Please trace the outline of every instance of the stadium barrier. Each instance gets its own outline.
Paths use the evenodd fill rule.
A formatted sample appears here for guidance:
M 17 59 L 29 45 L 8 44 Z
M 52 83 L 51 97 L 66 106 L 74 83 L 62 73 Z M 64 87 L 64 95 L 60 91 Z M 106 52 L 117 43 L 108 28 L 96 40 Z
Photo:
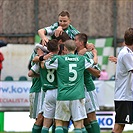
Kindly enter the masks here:
M 1 81 L 0 84 L 0 111 L 28 111 L 29 109 L 29 92 L 31 84 L 31 81 Z M 114 81 L 103 81 L 95 80 L 94 83 L 96 88 L 95 90 L 97 94 L 98 98 L 99 104 L 100 107 L 113 108 L 114 106 L 114 100 L 113 102 L 114 96 Z

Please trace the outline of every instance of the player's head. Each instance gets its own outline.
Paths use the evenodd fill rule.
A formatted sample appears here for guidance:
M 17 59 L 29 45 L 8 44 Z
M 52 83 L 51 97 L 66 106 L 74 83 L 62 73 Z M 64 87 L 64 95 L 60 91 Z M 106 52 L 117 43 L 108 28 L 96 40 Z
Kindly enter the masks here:
M 47 44 L 47 48 L 49 51 L 50 52 L 58 52 L 58 41 L 55 39 L 51 39 L 53 40 L 49 40 Z
M 78 33 L 75 37 L 75 41 L 77 48 L 82 46 L 86 47 L 87 42 L 88 38 L 86 34 L 84 33 Z
M 130 28 L 126 30 L 125 33 L 124 37 L 125 41 L 125 44 L 128 45 L 133 45 L 133 28 Z
M 74 40 L 67 40 L 64 44 L 64 50 L 68 51 L 67 52 L 67 53 L 74 52 L 76 48 L 76 45 Z
M 38 44 L 35 44 L 35 50 L 34 48 L 35 53 L 37 53 L 38 55 L 45 54 L 43 53 L 47 54 L 49 52 L 46 46 L 44 46 L 40 43 L 36 43 Z
M 63 29 L 69 28 L 68 27 L 70 23 L 70 15 L 68 11 L 64 10 L 65 11 L 60 12 L 58 16 L 58 22 L 60 26 L 62 26 Z
M 84 45 L 85 48 L 87 43 L 88 37 L 85 33 L 79 33 L 75 36 L 75 40 L 76 44 L 80 42 Z
M 59 53 L 57 54 L 62 55 L 66 54 L 66 51 L 64 49 L 64 44 L 62 44 L 66 41 L 71 39 L 66 32 L 63 32 L 62 34 L 55 38 L 58 40 L 59 48 Z
M 69 35 L 65 32 L 62 33 L 62 34 L 55 38 L 57 39 L 59 44 L 61 44 L 67 40 L 71 39 L 70 38 Z

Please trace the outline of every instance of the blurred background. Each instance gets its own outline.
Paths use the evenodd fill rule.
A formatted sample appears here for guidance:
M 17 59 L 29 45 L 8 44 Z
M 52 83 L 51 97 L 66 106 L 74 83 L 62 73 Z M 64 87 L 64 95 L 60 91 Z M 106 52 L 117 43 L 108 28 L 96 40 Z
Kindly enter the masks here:
M 30 81 L 32 80 L 27 76 L 28 70 L 28 65 L 31 54 L 34 48 L 35 43 L 39 42 L 38 32 L 37 34 L 38 29 L 49 26 L 55 22 L 57 22 L 58 14 L 63 10 L 69 10 L 71 19 L 71 24 L 81 32 L 83 32 L 87 34 L 89 38 L 88 42 L 94 43 L 98 51 L 99 62 L 101 69 L 105 69 L 108 73 L 109 79 L 114 80 L 115 70 L 116 64 L 108 61 L 108 57 L 111 55 L 117 56 L 118 52 L 124 41 L 123 37 L 125 30 L 129 27 L 133 27 L 133 0 L 0 0 L 0 41 L 4 41 L 5 45 L 0 45 L 0 51 L 4 57 L 2 64 L 3 67 L 1 71 L 0 93 L 0 97 L 5 95 L 14 97 L 17 92 L 23 94 L 28 101 L 28 91 L 21 91 L 24 89 L 29 89 L 31 84 Z M 99 96 L 101 100 L 101 107 L 106 107 L 106 110 L 113 111 L 113 97 L 114 81 L 108 81 L 110 82 L 103 81 L 96 81 L 95 83 L 97 87 L 97 93 L 101 92 Z M 22 103 L 21 109 L 16 108 L 18 106 L 11 105 L 9 106 L 10 101 L 6 101 L 3 109 L 2 97 L 0 100 L 0 110 L 12 112 L 12 106 L 14 111 L 28 111 L 28 103 L 26 103 L 26 110 Z M 8 83 L 5 82 L 5 78 L 8 76 L 12 76 L 14 82 Z M 101 94 L 106 92 L 100 88 L 109 90 L 105 96 L 105 100 L 101 99 L 103 97 Z M 18 82 L 21 76 L 25 76 L 27 81 L 23 82 Z M 9 91 L 3 91 L 3 88 L 7 88 L 12 89 Z M 1 120 L 4 119 L 4 114 L 1 114 Z M 18 88 L 14 92 L 14 88 Z M 17 102 L 13 103 L 18 104 Z M 104 83 L 106 82 L 106 86 Z

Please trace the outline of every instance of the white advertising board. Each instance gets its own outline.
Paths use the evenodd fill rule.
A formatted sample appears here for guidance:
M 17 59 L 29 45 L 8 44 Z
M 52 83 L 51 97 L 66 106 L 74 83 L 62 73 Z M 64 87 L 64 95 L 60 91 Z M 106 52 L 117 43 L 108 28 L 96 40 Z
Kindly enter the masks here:
M 31 81 L 1 81 L 0 84 L 0 109 L 4 108 L 5 109 L 7 108 L 8 110 L 11 106 L 11 110 L 12 109 L 16 107 L 18 108 L 18 107 L 22 108 L 29 107 L 29 93 L 31 85 Z M 114 81 L 94 81 L 95 85 L 98 98 L 99 102 L 99 105 L 102 106 L 109 107 L 113 107 L 114 105 L 114 100 L 113 102 L 114 96 Z

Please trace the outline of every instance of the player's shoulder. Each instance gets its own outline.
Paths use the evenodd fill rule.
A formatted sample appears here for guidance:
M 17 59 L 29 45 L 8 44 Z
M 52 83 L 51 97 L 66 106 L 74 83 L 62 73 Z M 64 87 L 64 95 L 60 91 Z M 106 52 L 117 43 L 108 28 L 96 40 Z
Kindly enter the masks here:
M 54 23 L 48 27 L 45 27 L 45 29 L 49 29 L 50 28 L 52 30 L 58 29 L 56 28 L 59 26 L 58 22 L 56 22 Z
M 87 52 L 83 55 L 86 56 L 88 58 L 92 59 L 94 56 L 92 52 L 90 51 L 91 52 Z
M 70 30 L 72 31 L 76 31 L 78 34 L 79 32 L 75 27 L 70 24 L 69 27 Z

